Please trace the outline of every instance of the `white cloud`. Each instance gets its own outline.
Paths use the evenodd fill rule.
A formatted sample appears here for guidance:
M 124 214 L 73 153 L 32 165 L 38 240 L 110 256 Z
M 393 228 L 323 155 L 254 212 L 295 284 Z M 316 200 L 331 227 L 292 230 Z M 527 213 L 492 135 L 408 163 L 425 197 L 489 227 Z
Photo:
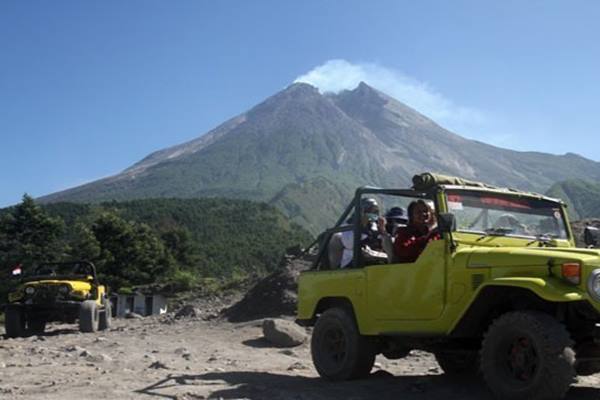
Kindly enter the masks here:
M 319 88 L 320 92 L 338 92 L 345 89 L 353 89 L 362 81 L 408 105 L 423 114 L 431 118 L 446 128 L 463 135 L 482 138 L 481 132 L 486 124 L 488 117 L 485 112 L 469 107 L 459 106 L 427 84 L 405 74 L 400 71 L 388 68 L 372 63 L 353 63 L 340 59 L 330 60 L 299 77 L 294 82 L 308 83 Z

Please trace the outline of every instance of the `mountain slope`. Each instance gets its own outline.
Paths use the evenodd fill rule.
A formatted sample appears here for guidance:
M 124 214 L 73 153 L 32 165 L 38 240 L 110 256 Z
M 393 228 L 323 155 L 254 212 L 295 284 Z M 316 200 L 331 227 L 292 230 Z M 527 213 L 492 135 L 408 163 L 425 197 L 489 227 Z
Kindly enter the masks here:
M 363 83 L 353 90 L 323 95 L 315 87 L 300 83 L 291 86 L 195 140 L 153 153 L 118 175 L 47 196 L 42 201 L 93 202 L 153 197 L 226 197 L 252 199 L 270 202 L 315 232 L 332 222 L 349 200 L 354 189 L 360 185 L 392 186 L 396 187 L 409 185 L 412 174 L 428 170 L 527 190 L 544 191 L 557 181 L 578 177 L 600 182 L 600 164 L 573 154 L 559 156 L 533 152 L 520 152 L 499 148 L 461 137 L 446 130 L 411 108 Z M 325 200 L 327 207 L 318 207 Z
M 578 220 L 588 218 L 596 218 L 600 217 L 600 184 L 577 179 L 570 180 L 559 182 L 552 186 L 546 193 L 548 196 L 560 198 L 567 203 L 569 216 L 571 220 Z

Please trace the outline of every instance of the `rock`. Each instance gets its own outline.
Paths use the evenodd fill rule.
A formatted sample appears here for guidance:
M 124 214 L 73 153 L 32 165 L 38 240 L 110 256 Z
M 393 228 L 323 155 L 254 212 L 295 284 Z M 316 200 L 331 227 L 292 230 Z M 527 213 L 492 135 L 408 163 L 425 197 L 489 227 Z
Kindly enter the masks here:
M 125 314 L 125 318 L 130 319 L 142 319 L 145 318 L 141 315 L 133 312 L 130 312 Z
M 284 350 L 279 351 L 279 353 L 285 355 L 295 357 L 297 357 L 297 354 L 292 350 L 288 349 L 284 349 Z
M 73 352 L 79 354 L 81 354 L 87 351 L 87 350 L 81 347 L 75 345 L 71 345 L 64 348 L 64 351 L 69 352 Z
M 305 365 L 300 362 L 296 362 L 292 364 L 287 368 L 288 371 L 299 370 L 306 370 L 307 368 Z
M 95 355 L 91 355 L 91 354 L 85 357 L 87 362 L 95 363 L 108 362 L 113 360 L 107 355 L 103 354 Z
M 300 345 L 306 341 L 307 335 L 303 329 L 291 321 L 280 319 L 266 319 L 263 323 L 263 335 L 268 341 L 280 347 L 294 347 Z
M 292 316 L 296 314 L 297 298 L 297 281 L 301 271 L 308 270 L 312 265 L 312 261 L 309 254 L 303 257 L 295 257 L 287 255 L 283 257 L 277 270 L 257 283 L 254 287 L 249 290 L 242 300 L 232 306 L 224 311 L 225 317 L 231 322 L 244 322 L 264 318 L 275 318 L 285 315 Z
M 184 305 L 175 315 L 176 320 L 177 319 L 182 318 L 197 318 L 201 316 L 201 310 L 195 306 L 191 305 L 187 304 L 189 305 Z
M 204 320 L 209 321 L 216 319 L 219 317 L 219 314 L 215 312 L 213 312 L 206 314 L 203 318 Z
M 156 361 L 152 363 L 148 368 L 153 369 L 168 369 L 168 367 L 163 363 L 159 361 Z
M 189 353 L 188 352 L 187 348 L 183 347 L 181 347 L 174 350 L 174 352 L 175 354 L 180 355 L 187 353 Z

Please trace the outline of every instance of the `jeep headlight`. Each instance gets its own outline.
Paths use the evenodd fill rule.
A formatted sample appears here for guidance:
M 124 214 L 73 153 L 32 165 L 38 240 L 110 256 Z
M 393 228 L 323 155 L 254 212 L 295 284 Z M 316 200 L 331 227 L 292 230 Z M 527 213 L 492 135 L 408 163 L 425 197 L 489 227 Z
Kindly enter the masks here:
M 594 300 L 599 301 L 600 301 L 600 269 L 596 269 L 592 271 L 588 280 L 588 291 L 590 295 Z
M 33 295 L 35 292 L 35 288 L 32 286 L 27 286 L 25 289 L 25 293 L 28 295 Z
M 62 295 L 67 294 L 69 293 L 71 289 L 69 285 L 60 285 L 58 289 L 59 293 L 64 294 Z

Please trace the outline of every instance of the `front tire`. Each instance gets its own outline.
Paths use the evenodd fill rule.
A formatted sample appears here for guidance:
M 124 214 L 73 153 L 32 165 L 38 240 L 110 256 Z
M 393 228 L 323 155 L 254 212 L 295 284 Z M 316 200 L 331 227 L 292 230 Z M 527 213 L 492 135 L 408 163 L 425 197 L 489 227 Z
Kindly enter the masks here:
M 85 333 L 94 332 L 98 331 L 99 325 L 99 314 L 100 314 L 98 306 L 96 302 L 92 300 L 87 300 L 82 303 L 81 302 L 79 320 L 80 331 Z
M 25 316 L 24 312 L 18 307 L 13 306 L 9 305 L 6 309 L 5 320 L 5 326 L 6 336 L 10 338 L 14 338 L 21 337 L 25 336 L 26 331 Z
M 372 342 L 368 337 L 360 335 L 352 314 L 344 309 L 340 308 L 331 308 L 324 312 L 317 321 L 312 335 L 311 346 L 312 359 L 316 369 L 320 376 L 331 381 L 339 381 L 363 378 L 368 376 L 374 364 L 375 354 Z
M 540 312 L 526 311 L 528 312 L 510 312 L 501 316 L 493 322 L 484 338 L 481 353 L 481 369 L 485 380 L 490 389 L 497 398 L 515 400 L 560 399 L 564 397 L 575 377 L 575 354 L 572 348 L 572 342 L 566 328 L 551 316 Z

